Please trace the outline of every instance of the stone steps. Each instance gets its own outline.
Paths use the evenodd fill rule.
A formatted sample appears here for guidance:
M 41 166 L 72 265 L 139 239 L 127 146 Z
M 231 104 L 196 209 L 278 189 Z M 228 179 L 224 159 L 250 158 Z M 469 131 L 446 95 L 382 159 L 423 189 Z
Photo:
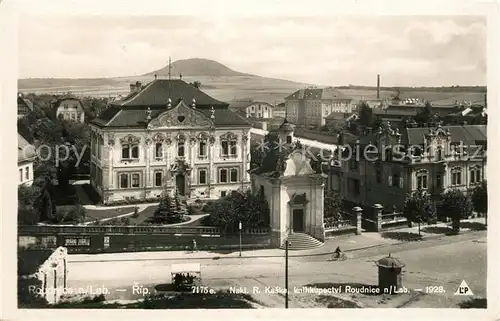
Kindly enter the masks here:
M 324 243 L 307 234 L 303 233 L 293 233 L 288 236 L 288 240 L 290 244 L 288 248 L 290 250 L 303 250 L 316 248 L 322 246 Z M 284 244 L 279 248 L 284 249 L 285 249 L 285 244 Z

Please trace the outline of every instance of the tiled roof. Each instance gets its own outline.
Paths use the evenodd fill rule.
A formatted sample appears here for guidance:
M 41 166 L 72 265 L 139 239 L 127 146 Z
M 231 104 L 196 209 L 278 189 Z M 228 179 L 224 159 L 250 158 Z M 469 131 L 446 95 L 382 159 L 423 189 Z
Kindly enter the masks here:
M 227 107 L 229 104 L 214 99 L 197 88 L 179 79 L 170 80 L 166 79 L 156 79 L 143 87 L 143 88 L 139 93 L 126 97 L 122 100 L 114 101 L 112 105 L 120 106 L 149 107 L 157 107 L 161 106 L 165 107 L 168 103 L 168 99 L 170 98 L 173 105 L 182 99 L 190 105 L 194 97 L 198 108 L 209 108 L 213 105 L 215 108 L 222 107 Z
M 124 128 L 145 127 L 145 122 L 147 115 L 147 108 L 133 108 L 129 107 L 121 108 L 117 106 L 111 106 L 100 115 L 90 122 L 100 127 L 113 127 Z M 216 126 L 250 126 L 250 122 L 245 118 L 238 114 L 226 108 L 213 109 L 215 117 L 214 122 Z M 151 108 L 151 118 L 154 119 L 167 110 L 167 108 L 157 108 Z M 201 112 L 206 116 L 210 117 L 211 110 L 207 109 L 196 109 Z M 172 108 L 175 108 L 174 104 Z
M 466 145 L 474 145 L 480 143 L 485 142 L 487 138 L 487 134 L 486 125 L 457 125 L 455 126 L 445 126 L 441 127 L 446 131 L 450 130 L 449 131 L 451 135 L 451 143 L 458 143 L 462 142 Z M 424 144 L 426 134 L 430 133 L 431 128 L 425 127 L 421 127 L 417 128 L 406 128 L 403 133 L 402 140 L 405 143 L 411 145 L 420 145 Z
M 232 111 L 227 108 L 228 104 L 217 100 L 209 96 L 193 86 L 179 79 L 172 80 L 164 79 L 157 79 L 146 85 L 139 93 L 132 94 L 119 101 L 114 102 L 96 118 L 90 122 L 100 127 L 117 127 L 122 128 L 145 127 L 145 122 L 147 115 L 147 108 L 149 107 L 151 111 L 151 118 L 154 119 L 167 110 L 169 96 L 171 100 L 171 108 L 175 108 L 182 100 L 187 106 L 191 106 L 194 97 L 196 109 L 209 117 L 213 105 L 215 117 L 214 121 L 216 126 L 250 126 L 250 122 L 243 116 Z
M 34 146 L 28 143 L 28 142 L 22 135 L 18 134 L 18 162 L 34 160 L 36 156 L 36 152 Z
M 317 99 L 330 100 L 352 100 L 352 98 L 348 97 L 338 90 L 329 86 L 328 88 L 324 88 L 320 89 L 316 88 L 311 88 L 298 90 L 285 98 L 285 100 L 305 99 L 309 99 L 313 100 Z

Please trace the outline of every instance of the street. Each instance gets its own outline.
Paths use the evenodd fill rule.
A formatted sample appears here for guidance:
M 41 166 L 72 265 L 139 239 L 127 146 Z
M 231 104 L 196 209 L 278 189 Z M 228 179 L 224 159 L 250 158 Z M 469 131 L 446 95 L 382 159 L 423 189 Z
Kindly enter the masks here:
M 453 295 L 463 279 L 467 282 L 476 297 L 486 297 L 486 273 L 487 269 L 486 250 L 486 232 L 481 231 L 410 243 L 390 245 L 350 252 L 348 261 L 336 262 L 328 261 L 330 255 L 318 255 L 289 258 L 289 288 L 306 286 L 322 287 L 322 284 L 337 285 L 357 284 L 369 286 L 378 284 L 378 269 L 373 262 L 389 254 L 405 262 L 403 285 L 411 290 L 411 294 L 388 303 L 376 303 L 373 298 L 360 295 L 354 296 L 361 305 L 371 307 L 456 307 L 459 302 L 470 298 Z M 284 297 L 282 293 L 268 293 L 272 290 L 279 292 L 284 288 L 284 258 L 276 257 L 262 257 L 222 259 L 218 260 L 160 260 L 118 261 L 121 254 L 112 254 L 106 262 L 72 262 L 70 256 L 69 261 L 68 288 L 105 288 L 109 290 L 106 300 L 130 300 L 142 297 L 144 291 L 136 290 L 147 288 L 151 291 L 155 284 L 170 283 L 170 265 L 174 264 L 200 262 L 203 284 L 214 289 L 231 287 L 238 290 L 246 290 L 266 307 L 284 307 Z M 290 307 L 321 307 L 315 300 L 316 294 L 295 294 L 291 292 L 290 297 Z M 442 286 L 440 293 L 420 295 L 417 301 L 414 297 L 416 288 L 425 292 L 426 287 L 438 287 Z M 136 291 L 132 291 L 134 283 Z

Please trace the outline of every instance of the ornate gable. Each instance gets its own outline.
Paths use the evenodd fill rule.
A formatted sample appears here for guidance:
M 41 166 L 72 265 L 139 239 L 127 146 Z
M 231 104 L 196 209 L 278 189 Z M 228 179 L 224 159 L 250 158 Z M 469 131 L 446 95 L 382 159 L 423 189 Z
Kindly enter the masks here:
M 159 115 L 148 124 L 148 129 L 171 128 L 190 128 L 195 127 L 210 128 L 214 126 L 213 121 L 207 117 L 201 112 L 197 110 L 187 106 L 184 101 L 181 100 L 176 107 L 167 110 Z

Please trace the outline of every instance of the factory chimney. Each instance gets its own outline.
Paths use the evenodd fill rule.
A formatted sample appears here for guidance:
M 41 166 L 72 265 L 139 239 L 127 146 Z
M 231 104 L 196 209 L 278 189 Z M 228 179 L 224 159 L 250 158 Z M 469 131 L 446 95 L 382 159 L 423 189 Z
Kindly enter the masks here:
M 380 76 L 378 73 L 377 78 L 377 99 L 380 99 Z

